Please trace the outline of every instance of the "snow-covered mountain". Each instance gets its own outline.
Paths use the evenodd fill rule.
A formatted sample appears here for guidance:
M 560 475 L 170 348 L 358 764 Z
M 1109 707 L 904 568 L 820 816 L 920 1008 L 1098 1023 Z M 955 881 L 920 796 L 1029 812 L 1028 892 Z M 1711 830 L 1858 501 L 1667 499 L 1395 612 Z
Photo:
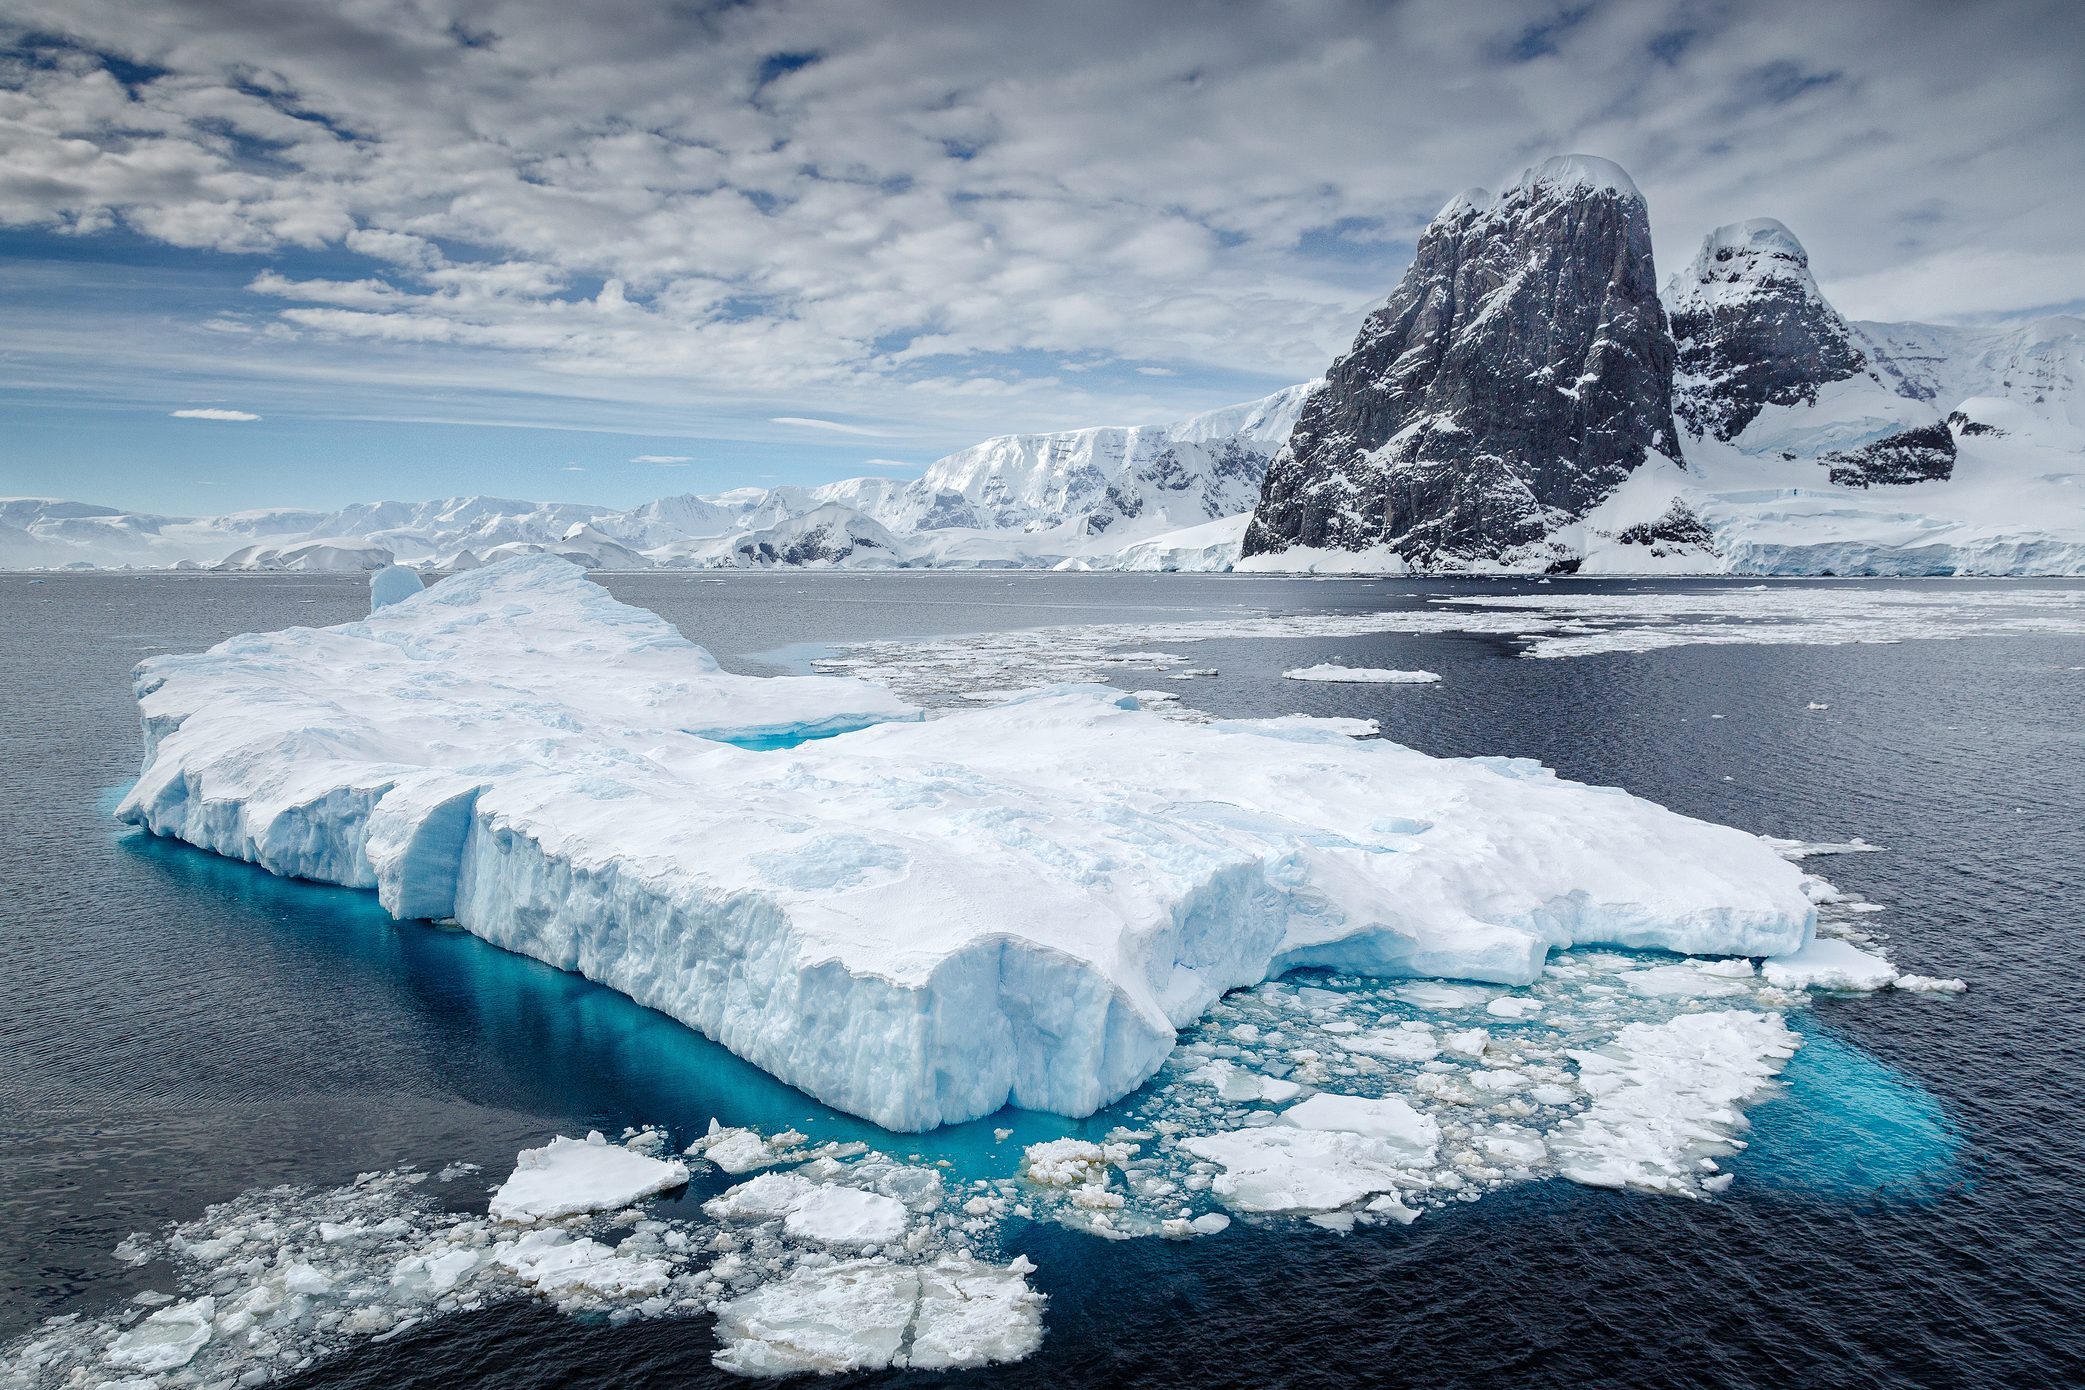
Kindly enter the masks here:
M 278 510 L 200 519 L 156 516 L 55 499 L 0 499 L 0 568 L 201 568 L 302 571 L 376 568 L 393 562 L 438 569 L 468 568 L 517 555 L 553 553 L 596 568 L 824 566 L 1117 567 L 1117 554 L 1251 510 L 1269 459 L 1287 436 L 1314 383 L 1163 426 L 1117 427 L 997 437 L 936 461 L 919 479 L 857 478 L 812 488 L 741 489 L 713 496 L 673 495 L 630 509 L 485 497 L 361 504 L 330 513 Z
M 1409 564 L 1449 567 L 1534 557 L 1558 524 L 1582 514 L 1653 454 L 1676 452 L 1671 396 L 1674 348 L 1657 290 L 1646 205 L 1626 173 L 1607 160 L 1571 155 L 1536 166 L 1496 199 L 1478 189 L 1452 200 L 1421 236 L 1413 264 L 1385 305 L 1368 318 L 1349 353 L 1336 362 L 1270 470 L 1243 548 L 1247 557 L 1299 548 L 1380 553 Z
M 1497 201 L 1465 194 L 1428 228 L 1411 271 L 1331 373 L 1273 466 L 1244 543 L 1244 567 L 1269 570 L 1546 569 L 1629 572 L 2085 574 L 2085 321 L 2059 318 L 2002 330 L 1846 322 L 1820 292 L 1799 239 L 1767 217 L 1716 228 L 1663 293 L 1664 315 L 1641 299 L 1652 261 L 1640 196 L 1617 167 L 1577 156 L 1539 166 Z
M 1326 378 L 1164 426 L 1112 427 L 995 437 L 934 462 L 919 479 L 855 478 L 829 484 L 667 497 L 629 510 L 485 497 L 364 504 L 329 513 L 276 509 L 201 518 L 157 516 L 56 499 L 0 499 L 0 568 L 366 569 L 394 562 L 453 571 L 520 554 L 556 554 L 593 568 L 946 567 L 1402 572 L 1411 569 L 1689 573 L 2085 574 L 2085 320 L 2063 317 L 2001 328 L 1849 322 L 1824 297 L 1796 234 L 1770 217 L 1717 227 L 1658 295 L 1644 199 L 1626 173 L 1606 160 L 1577 155 L 1544 162 L 1495 199 L 1477 190 L 1451 201 L 1421 237 L 1413 265 Z

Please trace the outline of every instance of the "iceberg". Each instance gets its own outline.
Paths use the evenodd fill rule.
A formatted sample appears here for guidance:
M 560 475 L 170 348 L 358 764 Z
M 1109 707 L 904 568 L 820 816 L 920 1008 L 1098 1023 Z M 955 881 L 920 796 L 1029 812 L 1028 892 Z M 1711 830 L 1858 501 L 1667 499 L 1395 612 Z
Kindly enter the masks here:
M 1793 954 L 1810 941 L 1816 916 L 1799 871 L 1754 836 L 1687 818 L 1618 790 L 1577 785 L 1526 759 L 1442 759 L 1338 730 L 1170 720 L 1108 686 L 1058 686 L 930 719 L 882 687 L 851 678 L 734 675 L 655 614 L 620 604 L 565 560 L 531 555 L 453 576 L 347 625 L 236 637 L 204 653 L 148 659 L 137 671 L 146 760 L 118 818 L 284 874 L 374 890 L 393 917 L 447 919 L 489 941 L 591 978 L 679 1019 L 817 1099 L 895 1130 L 919 1131 L 1015 1105 L 1083 1117 L 1154 1075 L 1185 1027 L 1225 993 L 1306 966 L 1379 977 L 1446 977 L 1517 986 L 1536 981 L 1551 950 L 1586 944 L 1748 957 Z

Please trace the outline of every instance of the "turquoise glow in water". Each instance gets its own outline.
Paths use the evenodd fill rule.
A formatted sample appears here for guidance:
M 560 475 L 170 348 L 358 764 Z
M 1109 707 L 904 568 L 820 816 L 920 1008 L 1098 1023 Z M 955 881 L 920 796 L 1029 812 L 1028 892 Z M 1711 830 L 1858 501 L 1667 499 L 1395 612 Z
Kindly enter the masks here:
M 502 1059 L 493 1077 L 459 1066 L 453 1080 L 465 1098 L 555 1116 L 579 1116 L 612 1132 L 625 1126 L 664 1125 L 684 1143 L 716 1122 L 773 1133 L 795 1127 L 814 1142 L 860 1140 L 894 1155 L 945 1165 L 953 1180 L 1011 1174 L 1025 1145 L 1068 1135 L 1098 1139 L 1115 1125 L 1140 1122 L 1149 1086 L 1084 1121 L 1016 1109 L 924 1134 L 897 1134 L 825 1106 L 670 1017 L 572 973 L 502 949 L 460 930 L 389 918 L 369 892 L 276 877 L 257 867 L 143 833 L 125 830 L 121 843 L 165 875 L 237 909 L 230 916 L 287 934 L 299 948 L 325 956 L 316 968 L 381 978 L 455 1056 Z M 1782 1076 L 1780 1093 L 1752 1110 L 1748 1148 L 1725 1163 L 1738 1178 L 1737 1194 L 1778 1189 L 1852 1201 L 1876 1195 L 1932 1197 L 1960 1180 L 1960 1135 L 1932 1096 L 1903 1074 L 1821 1024 L 1813 1013 L 1796 1020 L 1805 1040 Z M 117 787 L 98 798 L 104 814 L 112 812 L 127 788 Z M 1485 1019 L 1495 1031 L 1511 1032 L 1511 1020 Z
M 223 929 L 261 931 L 300 956 L 306 967 L 384 991 L 424 1032 L 429 1054 L 454 1059 L 447 1079 L 463 1100 L 545 1115 L 545 1133 L 592 1125 L 613 1134 L 625 1126 L 662 1126 L 683 1142 L 705 1132 L 711 1120 L 773 1133 L 794 1127 L 815 1142 L 860 1140 L 894 1155 L 931 1163 L 944 1159 L 955 1175 L 1006 1175 L 1014 1170 L 1026 1145 L 1070 1134 L 1098 1136 L 1110 1126 L 1104 1116 L 1077 1122 L 1053 1115 L 1015 1110 L 920 1135 L 895 1134 L 826 1106 L 666 1015 L 582 977 L 498 947 L 459 929 L 389 918 L 371 892 L 278 877 L 263 869 L 139 831 L 124 830 L 122 846 L 180 888 L 224 904 Z M 124 788 L 103 795 L 103 809 L 112 811 Z M 437 1164 L 448 1156 L 428 1153 L 422 1161 Z
M 1797 1021 L 1805 1041 L 1782 1075 L 1783 1092 L 1751 1111 L 1750 1146 L 1725 1164 L 1737 1177 L 1737 1191 L 1776 1189 L 1846 1200 L 1880 1196 L 1917 1199 L 1934 1198 L 1965 1180 L 1961 1157 L 1962 1136 L 1932 1095 L 1901 1072 L 1811 1018 Z

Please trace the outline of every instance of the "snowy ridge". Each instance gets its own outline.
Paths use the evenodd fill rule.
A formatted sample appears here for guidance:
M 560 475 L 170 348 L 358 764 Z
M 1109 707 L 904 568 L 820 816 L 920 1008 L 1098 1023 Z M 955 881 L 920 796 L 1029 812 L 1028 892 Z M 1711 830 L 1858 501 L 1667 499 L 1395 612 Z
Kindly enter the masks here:
M 894 1129 L 923 1129 L 1016 1105 L 1081 1116 L 1130 1091 L 1162 1065 L 1177 1032 L 1224 992 L 1308 964 L 1378 975 L 1444 975 L 1514 984 L 1535 980 L 1550 949 L 1588 942 L 1712 954 L 1780 955 L 1802 947 L 1814 920 L 1798 874 L 1758 840 L 1512 760 L 1448 761 L 1289 723 L 1194 725 L 1144 712 L 1118 690 L 1063 688 L 925 722 L 888 692 L 855 680 L 734 677 L 653 615 L 618 604 L 569 564 L 537 556 L 452 578 L 346 626 L 240 637 L 200 655 L 152 659 L 138 671 L 148 757 L 119 817 L 281 873 L 372 889 L 395 917 L 447 917 L 492 942 L 586 975 L 680 1019 L 821 1100 Z
M 940 566 L 1121 567 L 1120 553 L 1164 536 L 1249 512 L 1266 467 L 1316 383 L 1302 383 L 1264 398 L 1210 411 L 1174 424 L 996 437 L 938 461 L 920 479 L 856 478 L 816 487 L 745 488 L 713 496 L 672 495 L 629 510 L 487 497 L 360 504 L 331 513 L 278 510 L 205 518 L 160 517 L 56 499 L 0 498 L 0 568 L 202 568 L 299 572 L 373 570 L 395 562 L 447 572 L 539 553 L 602 569 Z

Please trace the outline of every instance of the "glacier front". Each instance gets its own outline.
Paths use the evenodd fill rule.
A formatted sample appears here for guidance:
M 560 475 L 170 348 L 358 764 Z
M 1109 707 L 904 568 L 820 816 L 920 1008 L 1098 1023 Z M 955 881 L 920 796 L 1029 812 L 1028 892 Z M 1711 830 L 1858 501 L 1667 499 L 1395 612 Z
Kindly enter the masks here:
M 1550 950 L 1588 943 L 1713 955 L 1781 956 L 1806 946 L 1816 920 L 1799 871 L 1755 837 L 1681 816 L 1615 789 L 1580 786 L 1522 759 L 1446 760 L 1297 720 L 1191 723 L 1160 717 L 1110 687 L 1057 687 L 930 719 L 881 687 L 849 678 L 733 675 L 653 613 L 620 604 L 570 563 L 537 555 L 454 576 L 347 626 L 240 636 L 200 654 L 152 658 L 138 668 L 146 763 L 118 818 L 284 874 L 375 890 L 393 917 L 449 919 L 486 940 L 587 976 L 684 1022 L 822 1101 L 895 1130 L 921 1130 L 1014 1106 L 1088 1115 L 1153 1076 L 1185 1027 L 1227 991 L 1309 965 L 1374 976 L 1440 976 L 1523 986 L 1539 977 Z

